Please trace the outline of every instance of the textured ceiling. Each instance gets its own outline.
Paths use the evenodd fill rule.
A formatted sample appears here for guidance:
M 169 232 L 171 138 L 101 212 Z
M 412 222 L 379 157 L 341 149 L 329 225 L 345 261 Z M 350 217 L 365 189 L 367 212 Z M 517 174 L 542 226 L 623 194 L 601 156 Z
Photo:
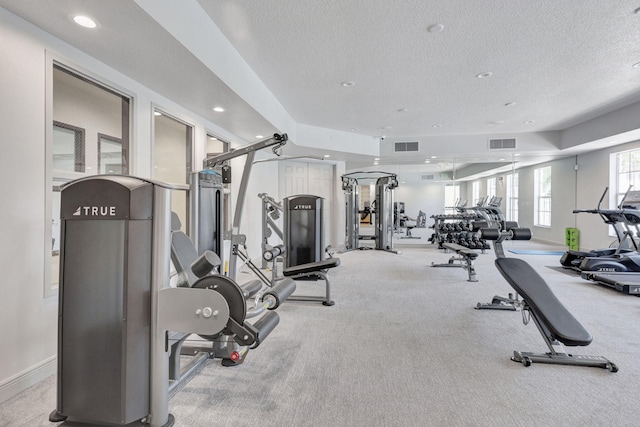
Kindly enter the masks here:
M 495 0 L 487 1 L 451 0 L 446 1 L 426 0 L 282 0 L 275 2 L 259 0 L 198 0 L 212 19 L 298 122 L 359 133 L 392 137 L 503 132 L 525 132 L 562 129 L 640 98 L 640 69 L 631 67 L 640 60 L 640 15 L 634 13 L 638 1 Z M 428 31 L 436 23 L 445 27 L 440 33 Z M 344 81 L 353 81 L 356 85 L 347 89 L 339 84 Z M 474 76 L 491 71 L 491 77 L 481 79 Z
M 438 170 L 465 163 L 502 161 L 486 152 L 488 135 L 523 135 L 560 130 L 640 100 L 640 67 L 633 67 L 640 59 L 640 2 L 625 0 L 490 0 L 348 0 L 199 0 L 184 4 L 184 9 L 199 15 L 193 22 L 211 19 L 290 116 L 298 123 L 377 137 L 385 136 L 380 163 L 422 164 L 425 157 L 385 155 L 385 145 L 400 140 L 421 141 L 439 153 Z M 0 6 L 6 9 L 247 141 L 276 131 L 274 125 L 222 81 L 207 62 L 185 46 L 176 33 L 163 27 L 147 13 L 172 4 L 166 1 L 42 0 L 0 0 Z M 100 31 L 92 33 L 71 24 L 68 16 L 81 11 L 100 20 Z M 355 167 L 372 162 L 346 153 L 341 157 Z M 230 113 L 218 114 L 211 111 L 214 102 L 224 103 Z M 201 30 L 202 47 L 207 48 L 208 33 L 195 25 L 190 30 L 196 34 Z M 355 83 L 351 88 L 340 85 L 346 80 Z M 479 73 L 492 73 L 488 78 L 476 78 Z M 466 144 L 448 143 L 460 139 Z

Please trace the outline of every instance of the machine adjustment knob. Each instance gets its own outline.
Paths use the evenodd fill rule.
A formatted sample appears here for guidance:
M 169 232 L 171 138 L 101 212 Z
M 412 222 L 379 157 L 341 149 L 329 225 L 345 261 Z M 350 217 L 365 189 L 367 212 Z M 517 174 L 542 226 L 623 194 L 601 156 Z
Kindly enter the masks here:
M 210 318 L 213 314 L 213 310 L 209 307 L 205 307 L 202 309 L 202 313 L 205 318 Z

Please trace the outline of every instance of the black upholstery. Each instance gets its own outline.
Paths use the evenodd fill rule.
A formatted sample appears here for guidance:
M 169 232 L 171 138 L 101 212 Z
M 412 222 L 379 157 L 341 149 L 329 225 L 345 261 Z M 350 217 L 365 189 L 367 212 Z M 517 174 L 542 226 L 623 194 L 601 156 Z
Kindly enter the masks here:
M 475 259 L 479 256 L 478 252 L 476 252 L 464 246 L 457 244 L 444 242 L 446 243 L 442 243 L 442 246 L 447 249 L 452 250 L 455 252 L 471 259 Z
M 316 262 L 311 263 L 307 263 L 296 266 L 289 267 L 283 270 L 283 276 L 295 276 L 301 274 L 311 273 L 321 271 L 327 269 L 336 267 L 340 265 L 340 258 L 329 258 L 324 260 Z
M 551 339 L 556 340 L 568 346 L 585 346 L 591 344 L 592 336 L 573 316 L 556 297 L 541 276 L 525 261 L 515 258 L 498 258 L 495 262 L 497 268 L 503 276 L 523 299 L 529 307 L 532 315 L 539 320 L 541 326 Z
M 191 264 L 198 259 L 198 255 L 193 244 L 193 243 L 187 235 L 180 231 L 173 231 L 171 237 L 171 259 L 179 275 L 177 287 L 189 287 L 195 283 L 198 279 L 191 269 Z
M 171 225 L 172 229 L 171 236 L 171 260 L 178 273 L 178 287 L 190 287 L 200 278 L 193 271 L 192 266 L 200 257 L 197 252 L 193 243 L 189 237 L 180 230 L 181 224 L 179 219 L 175 212 L 172 212 Z M 220 265 L 220 259 L 215 253 L 208 251 L 204 255 L 206 262 L 212 266 L 209 272 L 202 271 L 198 271 L 201 277 L 207 274 L 215 267 Z

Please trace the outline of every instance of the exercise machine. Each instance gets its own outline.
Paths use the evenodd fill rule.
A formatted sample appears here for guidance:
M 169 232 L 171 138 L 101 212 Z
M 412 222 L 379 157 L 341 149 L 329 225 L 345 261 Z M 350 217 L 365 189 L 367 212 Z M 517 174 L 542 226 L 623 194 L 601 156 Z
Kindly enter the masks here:
M 345 250 L 364 249 L 370 249 L 366 247 L 360 247 L 359 240 L 371 240 L 370 236 L 360 235 L 359 229 L 361 209 L 360 211 L 359 182 L 375 180 L 375 208 L 372 202 L 371 213 L 374 217 L 374 235 L 375 245 L 374 249 L 397 253 L 393 248 L 394 221 L 393 210 L 393 191 L 398 185 L 397 175 L 385 172 L 353 172 L 342 176 L 342 188 L 345 193 L 346 221 Z
M 231 240 L 231 252 L 229 262 L 228 276 L 235 281 L 236 275 L 237 258 L 242 257 L 247 258 L 246 255 L 240 253 L 240 246 L 244 246 L 246 241 L 246 236 L 239 233 L 246 194 L 250 175 L 255 156 L 255 152 L 264 148 L 271 147 L 273 152 L 277 156 L 281 156 L 281 149 L 286 143 L 288 139 L 287 134 L 274 134 L 273 136 L 234 150 L 207 158 L 203 161 L 204 169 L 209 169 L 224 168 L 226 175 L 230 176 L 230 170 L 227 162 L 235 157 L 246 156 L 241 181 L 239 186 L 231 230 L 225 233 L 224 240 Z
M 190 263 L 185 286 L 169 287 L 172 253 L 171 192 L 178 187 L 155 181 L 127 176 L 100 175 L 76 180 L 64 185 L 61 194 L 61 238 L 59 290 L 57 404 L 49 419 L 69 427 L 81 425 L 170 427 L 175 423 L 168 411 L 169 393 L 190 378 L 189 372 L 193 372 L 212 355 L 208 352 L 199 352 L 184 369 L 180 366 L 177 343 L 190 334 L 212 337 L 226 336 L 238 345 L 229 351 L 229 359 L 244 360 L 249 349 L 257 347 L 280 322 L 277 313 L 269 310 L 253 324 L 249 322 L 246 292 L 230 278 L 208 274 L 218 261 L 210 250 Z M 278 288 L 276 296 L 262 295 L 259 302 L 265 310 L 276 308 L 291 288 Z M 195 247 L 191 246 L 193 256 L 197 255 Z
M 528 263 L 521 259 L 506 257 L 502 245 L 503 240 L 528 240 L 532 237 L 530 229 L 513 228 L 508 231 L 504 231 L 494 228 L 486 228 L 481 231 L 484 238 L 494 241 L 494 249 L 496 256 L 495 264 L 498 270 L 505 279 L 522 298 L 522 311 L 523 321 L 526 326 L 532 318 L 549 349 L 548 353 L 536 353 L 515 351 L 511 359 L 528 367 L 533 363 L 539 363 L 569 365 L 595 367 L 607 369 L 611 372 L 617 372 L 618 368 L 613 362 L 601 356 L 574 355 L 567 352 L 564 346 L 576 347 L 589 345 L 592 341 L 592 336 L 575 318 L 557 298 L 542 277 Z
M 578 269 L 583 272 L 631 272 L 640 273 L 640 253 L 638 253 L 638 247 L 636 240 L 640 232 L 640 210 L 636 209 L 640 201 L 640 192 L 636 191 L 632 192 L 628 191 L 626 195 L 627 201 L 623 200 L 620 204 L 619 209 L 611 212 L 609 215 L 624 224 L 625 230 L 623 234 L 624 238 L 620 243 L 619 247 L 624 247 L 628 241 L 633 247 L 633 250 L 623 251 L 621 250 L 608 256 L 604 255 L 596 257 L 585 257 L 579 264 Z
M 625 209 L 625 201 L 630 196 L 631 185 L 616 209 L 602 209 L 601 205 L 608 191 L 608 186 L 603 192 L 595 209 L 576 209 L 572 211 L 574 214 L 581 213 L 585 213 L 598 214 L 602 219 L 604 223 L 611 226 L 616 234 L 617 242 L 615 247 L 587 251 L 569 250 L 564 253 L 560 259 L 560 263 L 563 267 L 581 270 L 581 263 L 586 258 L 591 258 L 610 257 L 639 250 L 633 234 L 629 227 L 625 226 L 626 220 L 624 213 Z M 585 265 L 586 270 L 592 267 Z
M 263 270 L 271 263 L 272 276 L 271 280 L 248 259 L 246 264 L 269 286 L 273 286 L 285 280 L 323 280 L 325 284 L 325 296 L 313 296 L 293 295 L 289 297 L 289 301 L 299 301 L 320 302 L 327 307 L 335 304 L 331 297 L 331 287 L 327 271 L 340 265 L 340 258 L 334 258 L 328 248 L 324 246 L 323 217 L 323 199 L 317 196 L 309 195 L 296 195 L 285 198 L 281 203 L 264 193 L 257 194 L 263 202 L 262 233 Z M 268 241 L 274 232 L 280 238 L 283 244 L 271 245 Z M 278 273 L 278 258 L 283 260 L 282 277 Z M 283 219 L 282 229 L 277 223 L 282 213 Z M 323 259 L 328 252 L 329 258 Z

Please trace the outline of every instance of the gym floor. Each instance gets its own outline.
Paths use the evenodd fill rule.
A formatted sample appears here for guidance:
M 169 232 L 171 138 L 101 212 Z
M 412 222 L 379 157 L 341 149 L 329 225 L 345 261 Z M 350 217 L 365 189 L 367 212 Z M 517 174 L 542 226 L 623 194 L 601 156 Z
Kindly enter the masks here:
M 545 279 L 556 295 L 595 338 L 590 347 L 568 348 L 572 353 L 606 356 L 620 367 L 617 373 L 595 368 L 535 364 L 528 368 L 509 359 L 514 350 L 542 352 L 548 351 L 535 325 L 522 325 L 522 312 L 474 310 L 477 302 L 489 302 L 494 294 L 506 295 L 511 289 L 496 270 L 492 250 L 479 256 L 476 265 L 478 282 L 468 282 L 466 271 L 456 268 L 431 268 L 431 262 L 444 263 L 452 256 L 426 243 L 431 229 L 413 229 L 424 237 L 405 245 L 403 240 L 396 240 L 400 254 L 369 250 L 340 253 L 341 266 L 331 271 L 333 308 L 314 303 L 287 303 L 279 309 L 281 324 L 259 348 L 250 352 L 243 365 L 226 369 L 213 359 L 169 402 L 178 426 L 475 426 L 637 426 L 640 415 L 636 392 L 640 383 L 640 333 L 640 297 L 628 296 L 583 280 L 575 273 L 558 271 L 559 255 L 514 255 L 509 249 L 565 250 L 535 242 L 505 242 L 506 254 L 527 260 Z M 51 426 L 46 417 L 56 404 L 54 376 L 0 405 L 0 426 Z M 321 293 L 324 287 L 321 283 L 299 282 L 300 294 Z M 239 283 L 250 279 L 249 274 L 239 274 Z

